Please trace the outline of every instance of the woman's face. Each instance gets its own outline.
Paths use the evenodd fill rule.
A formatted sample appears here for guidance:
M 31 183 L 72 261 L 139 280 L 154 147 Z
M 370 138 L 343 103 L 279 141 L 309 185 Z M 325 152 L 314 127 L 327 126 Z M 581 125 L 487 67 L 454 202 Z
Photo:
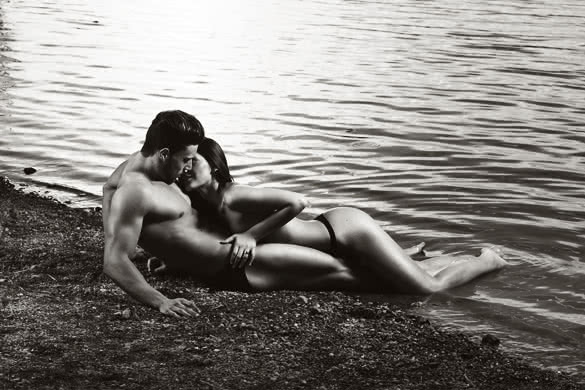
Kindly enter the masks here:
M 202 186 L 210 183 L 213 179 L 211 172 L 211 168 L 207 161 L 204 157 L 197 153 L 192 161 L 192 166 L 191 170 L 184 170 L 179 179 L 180 187 L 186 192 L 190 192 L 195 190 Z

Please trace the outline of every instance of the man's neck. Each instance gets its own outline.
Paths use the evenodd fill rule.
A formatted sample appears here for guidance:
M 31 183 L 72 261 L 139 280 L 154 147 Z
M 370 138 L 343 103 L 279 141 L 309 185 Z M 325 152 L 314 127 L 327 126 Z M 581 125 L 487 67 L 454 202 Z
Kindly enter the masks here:
M 164 181 L 160 172 L 160 167 L 155 155 L 148 156 L 144 156 L 141 152 L 137 152 L 132 156 L 130 169 L 135 172 L 139 172 L 146 176 L 149 180 L 154 181 Z

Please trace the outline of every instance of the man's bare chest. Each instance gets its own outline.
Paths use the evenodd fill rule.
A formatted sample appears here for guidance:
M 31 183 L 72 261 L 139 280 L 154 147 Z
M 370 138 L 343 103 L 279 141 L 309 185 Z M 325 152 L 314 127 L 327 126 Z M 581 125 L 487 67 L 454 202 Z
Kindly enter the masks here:
M 154 183 L 149 194 L 151 206 L 145 216 L 145 222 L 157 222 L 177 220 L 192 212 L 189 198 L 174 184 L 173 185 Z

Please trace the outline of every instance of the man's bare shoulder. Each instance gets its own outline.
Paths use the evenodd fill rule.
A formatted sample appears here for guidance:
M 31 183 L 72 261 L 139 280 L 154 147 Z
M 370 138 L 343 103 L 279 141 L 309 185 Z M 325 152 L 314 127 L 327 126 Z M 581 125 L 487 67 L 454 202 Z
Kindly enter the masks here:
M 124 198 L 128 198 L 134 202 L 140 202 L 146 200 L 149 196 L 152 186 L 152 182 L 143 174 L 139 172 L 128 172 L 118 179 L 116 187 L 114 191 L 114 195 L 123 196 Z
M 131 201 L 135 203 L 141 203 L 148 198 L 148 194 L 151 190 L 152 184 L 151 180 L 143 173 L 139 171 L 131 169 L 132 161 L 134 154 L 129 159 L 118 166 L 110 176 L 103 187 L 104 195 L 104 199 L 115 197 L 124 201 Z

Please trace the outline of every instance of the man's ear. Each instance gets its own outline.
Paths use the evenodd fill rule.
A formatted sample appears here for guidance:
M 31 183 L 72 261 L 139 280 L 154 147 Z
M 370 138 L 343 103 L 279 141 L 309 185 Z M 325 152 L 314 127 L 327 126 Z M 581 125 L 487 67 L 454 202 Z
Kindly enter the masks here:
M 166 160 L 170 155 L 170 150 L 168 148 L 164 148 L 160 150 L 159 151 L 159 156 L 162 160 Z

